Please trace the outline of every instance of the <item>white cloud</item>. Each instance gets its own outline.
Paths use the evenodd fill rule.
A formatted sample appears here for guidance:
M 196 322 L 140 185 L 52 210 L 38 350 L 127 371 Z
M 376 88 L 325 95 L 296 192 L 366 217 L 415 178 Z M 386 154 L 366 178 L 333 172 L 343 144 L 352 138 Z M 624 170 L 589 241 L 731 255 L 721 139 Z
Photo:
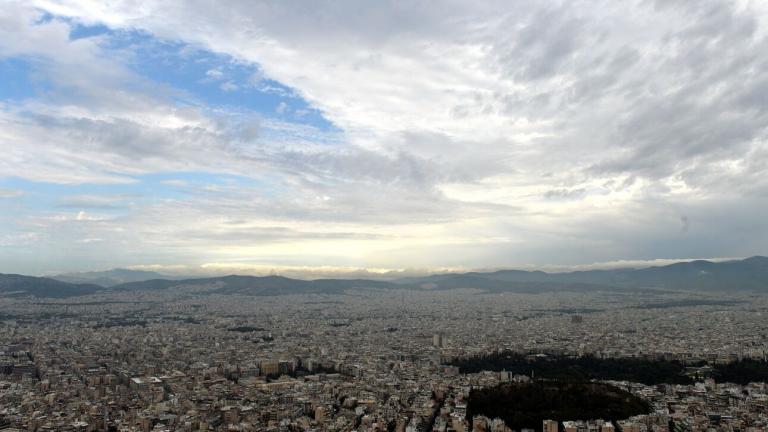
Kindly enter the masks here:
M 188 181 L 179 179 L 172 179 L 168 180 L 165 180 L 160 183 L 167 185 L 181 188 L 186 187 L 190 185 Z
M 711 158 L 721 158 L 720 149 L 750 149 L 764 142 L 764 110 L 744 97 L 759 90 L 760 78 L 738 80 L 739 73 L 749 74 L 764 62 L 765 40 L 754 29 L 763 27 L 752 11 L 730 3 L 710 1 L 697 8 L 675 7 L 661 8 L 652 3 L 619 4 L 601 1 L 589 6 L 552 2 L 511 6 L 508 2 L 454 3 L 438 8 L 423 5 L 382 2 L 371 8 L 348 2 L 336 2 L 321 11 L 315 6 L 287 2 L 276 7 L 259 4 L 234 4 L 229 12 L 211 15 L 205 1 L 180 10 L 161 2 L 146 2 L 140 12 L 125 2 L 86 8 L 77 2 L 44 3 L 52 10 L 121 27 L 139 27 L 163 37 L 186 40 L 260 65 L 266 75 L 296 88 L 348 134 L 351 143 L 387 152 L 407 151 L 438 160 L 442 164 L 455 164 L 472 154 L 488 155 L 506 170 L 520 169 L 529 177 L 554 172 L 553 182 L 578 183 L 583 177 L 613 178 L 616 171 L 656 177 L 678 176 L 684 169 L 705 169 Z M 726 100 L 730 105 L 708 107 L 709 102 Z M 652 150 L 674 139 L 662 152 Z
M 127 195 L 79 195 L 63 197 L 60 201 L 59 205 L 63 207 L 82 209 L 99 209 L 104 210 L 128 208 L 134 199 L 139 197 L 132 195 Z
M 221 84 L 220 87 L 223 91 L 227 92 L 231 92 L 236 91 L 240 88 L 238 85 L 230 81 L 228 81 Z
M 72 1 L 36 1 L 39 8 L 85 22 L 141 30 L 259 66 L 251 84 L 262 91 L 303 98 L 342 131 L 338 133 L 195 107 L 179 108 L 172 100 L 173 90 L 145 81 L 123 65 L 119 54 L 105 52 L 98 39 L 68 40 L 68 25 L 56 20 L 33 26 L 35 13 L 17 5 L 1 16 L 0 56 L 28 55 L 45 60 L 39 68 L 58 71 L 55 82 L 77 90 L 70 98 L 0 108 L 0 175 L 63 183 L 130 182 L 139 174 L 194 170 L 242 175 L 263 183 L 261 187 L 222 187 L 196 192 L 188 199 L 135 208 L 127 217 L 92 225 L 90 238 L 104 238 L 103 245 L 122 244 L 126 231 L 158 251 L 154 258 L 167 263 L 173 253 L 196 262 L 219 262 L 247 255 L 274 265 L 299 265 L 294 260 L 321 266 L 401 268 L 404 262 L 420 266 L 470 267 L 530 263 L 563 264 L 664 257 L 741 256 L 762 252 L 768 227 L 759 215 L 768 211 L 768 128 L 768 45 L 764 11 L 756 4 L 709 0 L 692 5 L 681 2 L 449 2 L 444 4 L 388 2 L 231 2 L 226 9 L 202 0 L 178 8 L 168 2 Z M 234 92 L 221 69 L 211 68 L 206 77 Z M 292 91 L 267 85 L 265 78 L 287 85 Z M 681 232 L 681 215 L 692 222 Z M 226 221 L 248 221 L 244 229 Z M 277 113 L 287 112 L 288 104 L 281 101 Z
M 206 76 L 210 78 L 210 79 L 217 80 L 221 79 L 224 77 L 224 73 L 219 69 L 211 69 L 207 71 L 206 72 Z
M 20 197 L 20 196 L 24 195 L 24 192 L 20 190 L 14 189 L 4 188 L 0 188 L 0 199 L 4 199 Z

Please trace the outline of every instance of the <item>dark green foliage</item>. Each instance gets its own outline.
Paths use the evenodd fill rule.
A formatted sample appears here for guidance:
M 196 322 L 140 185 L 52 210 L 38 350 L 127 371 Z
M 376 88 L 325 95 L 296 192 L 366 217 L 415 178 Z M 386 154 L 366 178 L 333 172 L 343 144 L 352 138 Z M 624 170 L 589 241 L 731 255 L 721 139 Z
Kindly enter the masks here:
M 516 374 L 569 382 L 580 382 L 594 379 L 637 382 L 648 385 L 663 384 L 691 384 L 695 381 L 685 373 L 685 365 L 675 361 L 661 361 L 627 358 L 619 358 L 601 359 L 590 356 L 578 357 L 551 356 L 541 357 L 505 351 L 479 356 L 463 358 L 452 360 L 449 364 L 460 368 L 461 373 L 474 373 L 482 371 L 506 371 Z M 768 382 L 768 362 L 760 360 L 742 360 L 737 362 L 712 365 L 712 373 L 717 382 L 729 382 L 743 385 L 752 382 Z
M 148 324 L 147 320 L 132 319 L 122 318 L 116 319 L 111 319 L 105 322 L 98 324 L 93 327 L 95 329 L 109 328 L 118 327 L 124 327 L 137 326 L 144 327 Z
M 264 328 L 249 326 L 236 326 L 238 327 L 227 328 L 228 331 L 245 333 L 265 331 L 265 329 Z
M 744 385 L 753 382 L 768 382 L 768 362 L 753 360 L 743 360 L 723 365 L 716 365 L 714 368 L 714 378 L 719 382 L 729 382 Z
M 467 409 L 467 418 L 471 420 L 474 415 L 484 415 L 490 418 L 501 417 L 512 430 L 526 428 L 541 430 L 543 420 L 550 419 L 559 421 L 601 419 L 614 421 L 649 412 L 649 405 L 644 400 L 616 387 L 599 383 L 543 382 L 505 384 L 497 387 L 482 389 L 475 389 L 470 392 Z
M 746 301 L 730 300 L 719 300 L 697 299 L 688 299 L 686 300 L 675 301 L 657 302 L 644 304 L 632 307 L 629 309 L 663 309 L 683 307 L 708 306 L 730 306 L 747 303 Z
M 626 381 L 636 382 L 652 385 L 661 383 L 680 384 L 689 384 L 693 381 L 684 374 L 685 370 L 684 366 L 677 362 L 623 358 L 601 359 L 589 356 L 575 358 L 554 356 L 532 358 L 523 354 L 504 351 L 480 356 L 454 360 L 450 364 L 459 367 L 462 373 L 472 373 L 485 370 L 492 371 L 500 371 L 504 370 L 517 374 L 566 381 L 587 381 L 592 379 Z

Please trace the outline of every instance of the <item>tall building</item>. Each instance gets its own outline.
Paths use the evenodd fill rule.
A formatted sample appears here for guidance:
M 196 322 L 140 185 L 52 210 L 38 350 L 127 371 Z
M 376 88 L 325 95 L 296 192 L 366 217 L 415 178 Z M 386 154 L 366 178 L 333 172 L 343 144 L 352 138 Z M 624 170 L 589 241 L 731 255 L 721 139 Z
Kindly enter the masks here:
M 563 426 L 563 431 L 566 432 L 578 432 L 578 426 L 576 422 L 574 421 L 564 421 L 562 422 Z
M 440 333 L 438 333 L 433 336 L 433 344 L 435 347 L 442 348 L 445 346 L 445 341 L 444 336 Z
M 628 420 L 624 420 L 622 421 L 618 421 L 619 427 L 623 432 L 640 432 L 640 425 L 637 423 Z
M 278 361 L 261 361 L 260 364 L 260 370 L 263 375 L 276 375 L 280 373 L 280 365 Z
M 558 432 L 558 422 L 554 420 L 550 420 L 548 419 L 543 421 L 543 432 Z

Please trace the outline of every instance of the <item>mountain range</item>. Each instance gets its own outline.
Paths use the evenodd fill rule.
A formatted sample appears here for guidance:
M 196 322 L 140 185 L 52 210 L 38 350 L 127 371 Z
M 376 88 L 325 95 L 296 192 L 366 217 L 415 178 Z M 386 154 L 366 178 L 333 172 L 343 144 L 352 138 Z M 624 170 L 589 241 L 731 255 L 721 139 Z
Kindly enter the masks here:
M 49 278 L 27 276 L 15 274 L 0 274 L 0 296 L 15 297 L 28 297 L 26 296 L 60 298 L 91 294 L 104 289 L 103 287 L 92 284 L 81 284 L 64 282 Z
M 174 277 L 151 271 L 135 270 L 129 269 L 118 268 L 110 270 L 87 272 L 70 273 L 51 276 L 51 278 L 64 282 L 79 284 L 93 284 L 105 287 L 110 287 L 131 282 L 137 282 L 155 279 L 179 279 Z
M 98 293 L 134 291 L 161 290 L 182 286 L 208 293 L 253 295 L 324 294 L 342 293 L 357 289 L 395 290 L 399 289 L 422 290 L 446 290 L 464 288 L 473 288 L 492 293 L 505 292 L 521 292 L 532 293 L 550 291 L 618 291 L 659 290 L 703 292 L 722 291 L 768 292 L 768 257 L 757 256 L 746 259 L 721 262 L 699 260 L 649 268 L 581 271 L 561 273 L 548 273 L 540 271 L 504 270 L 492 272 L 449 273 L 387 281 L 359 279 L 332 279 L 302 280 L 276 276 L 226 276 L 175 280 L 156 273 L 123 269 L 58 276 L 54 278 L 35 277 L 0 273 L 0 296 L 69 297 Z
M 637 269 L 592 270 L 561 273 L 548 273 L 540 271 L 502 270 L 496 272 L 482 273 L 472 272 L 459 275 L 448 274 L 400 280 L 403 282 L 413 282 L 421 284 L 433 282 L 439 287 L 456 285 L 456 278 L 463 279 L 494 281 L 510 283 L 549 284 L 582 284 L 586 286 L 612 287 L 618 289 L 642 289 L 720 291 L 742 290 L 747 291 L 768 291 L 768 257 L 755 256 L 747 259 L 721 262 L 714 262 L 702 260 L 675 263 L 670 265 Z

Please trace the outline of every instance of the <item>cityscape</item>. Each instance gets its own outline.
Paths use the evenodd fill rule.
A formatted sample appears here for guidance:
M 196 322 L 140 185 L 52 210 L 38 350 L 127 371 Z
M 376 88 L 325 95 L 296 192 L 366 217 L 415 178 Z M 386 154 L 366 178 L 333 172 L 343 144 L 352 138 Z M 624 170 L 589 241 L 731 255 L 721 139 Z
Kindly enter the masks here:
M 621 419 L 576 418 L 551 420 L 562 431 L 593 431 L 750 430 L 763 430 L 768 420 L 768 392 L 765 381 L 727 383 L 711 372 L 713 367 L 750 360 L 765 365 L 768 330 L 765 326 L 768 298 L 754 292 L 700 293 L 659 290 L 554 291 L 537 293 L 493 292 L 469 288 L 441 289 L 409 289 L 353 288 L 340 293 L 263 295 L 217 293 L 220 283 L 178 282 L 170 288 L 133 291 L 110 291 L 60 298 L 7 295 L 0 305 L 2 321 L 0 367 L 0 420 L 5 430 L 64 431 L 334 430 L 383 431 L 512 431 L 501 419 L 473 413 L 471 391 L 513 383 L 547 382 L 548 377 L 502 370 L 466 371 L 457 360 L 508 351 L 539 358 L 555 357 L 668 361 L 698 373 L 690 382 L 649 383 L 601 379 L 648 402 L 648 412 Z
M 768 0 L 0 0 L 0 432 L 768 432 Z

